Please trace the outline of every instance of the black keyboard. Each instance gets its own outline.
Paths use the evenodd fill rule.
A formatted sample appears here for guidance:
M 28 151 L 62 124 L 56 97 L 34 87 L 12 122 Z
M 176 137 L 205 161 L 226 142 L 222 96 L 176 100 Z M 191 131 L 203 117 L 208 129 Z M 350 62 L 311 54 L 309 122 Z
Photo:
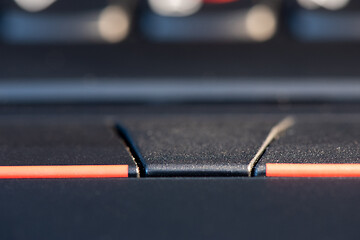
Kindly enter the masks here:
M 230 239 L 235 238 L 254 239 L 356 239 L 357 230 L 360 166 L 360 60 L 359 3 L 354 0 L 146 0 L 79 1 L 59 0 L 5 0 L 0 3 L 0 210 L 1 214 L 0 239 Z

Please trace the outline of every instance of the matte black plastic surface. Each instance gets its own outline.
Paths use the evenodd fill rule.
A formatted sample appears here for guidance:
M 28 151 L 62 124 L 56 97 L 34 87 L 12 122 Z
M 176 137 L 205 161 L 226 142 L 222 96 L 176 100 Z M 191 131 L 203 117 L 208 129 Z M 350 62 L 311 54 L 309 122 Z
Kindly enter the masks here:
M 95 165 L 118 164 L 125 164 L 129 165 L 130 173 L 135 175 L 135 164 L 125 146 L 123 141 L 116 135 L 116 131 L 102 121 L 85 118 L 43 117 L 33 117 L 15 116 L 0 119 L 0 165 Z
M 203 179 L 150 179 L 86 180 L 0 180 L 0 239 L 47 239 L 108 239 L 264 239 L 273 240 L 286 239 L 359 239 L 358 222 L 360 216 L 359 193 L 360 179 L 284 179 L 246 178 L 216 179 L 207 178 Z
M 285 134 L 271 144 L 266 151 L 257 165 L 257 171 L 254 172 L 258 175 L 265 175 L 265 163 L 360 163 L 360 114 L 319 114 L 317 115 L 302 115 L 296 116 L 296 121 L 294 126 L 288 130 Z
M 272 126 L 276 124 L 282 117 L 279 115 L 242 115 L 226 114 L 220 115 L 202 114 L 184 115 L 180 114 L 165 115 L 126 118 L 121 119 L 120 123 L 129 131 L 130 135 L 138 149 L 146 166 L 146 176 L 244 176 L 248 175 L 247 166 L 266 137 Z
M 360 179 L 322 178 L 260 178 L 198 178 L 92 179 L 0 180 L 0 239 L 25 239 L 29 240 L 66 239 L 240 239 L 358 239 L 360 234 L 357 225 L 360 214 L 360 207 L 358 203 L 360 199 Z M 345 116 L 345 112 L 355 112 L 359 109 L 357 105 L 335 107 L 326 105 L 315 108 L 306 106 L 279 109 L 273 106 L 236 105 L 176 107 L 165 107 L 160 105 L 149 107 L 106 107 L 102 106 L 83 108 L 42 106 L 44 107 L 2 108 L 0 121 L 1 131 L 0 137 L 2 149 L 5 149 L 4 140 L 23 149 L 23 154 L 16 152 L 25 161 L 26 153 L 38 152 L 44 154 L 41 145 L 51 153 L 64 153 L 55 146 L 68 146 L 72 151 L 83 150 L 92 156 L 99 156 L 90 150 L 97 148 L 104 154 L 105 147 L 96 140 L 102 140 L 108 146 L 119 146 L 103 135 L 103 129 L 110 131 L 109 138 L 115 142 L 111 127 L 85 114 L 90 112 L 102 119 L 105 115 L 110 118 L 119 119 L 141 133 L 141 126 L 163 126 L 167 129 L 185 128 L 184 119 L 198 119 L 197 123 L 188 134 L 195 139 L 199 138 L 194 132 L 198 129 L 205 131 L 209 125 L 218 127 L 228 134 L 238 133 L 237 127 L 251 125 L 269 127 L 286 113 L 296 114 L 298 125 L 305 117 L 304 113 L 320 113 L 310 118 L 319 126 L 324 126 L 326 131 L 341 129 L 350 136 L 357 136 L 359 117 L 355 114 Z M 312 126 L 306 133 L 302 143 L 316 143 L 317 139 L 309 140 L 307 136 L 318 137 Z M 29 148 L 21 148 L 17 141 L 21 137 Z M 174 141 L 172 145 L 186 149 L 182 142 Z M 77 148 L 78 140 L 85 143 L 87 148 Z M 338 117 L 333 114 L 326 116 L 319 112 L 338 112 Z M 339 123 L 342 118 L 348 119 L 346 126 Z M 227 127 L 220 127 L 222 122 L 233 128 L 231 132 Z M 348 138 L 339 133 L 339 138 L 344 137 L 344 141 L 349 144 Z M 172 117 L 163 112 L 173 113 L 182 112 Z M 245 125 L 244 120 L 252 120 L 250 125 Z M 167 137 L 163 142 L 168 138 L 170 144 L 175 137 Z M 64 161 L 53 156 L 57 163 Z M 235 145 L 228 142 L 228 146 L 238 146 L 234 139 Z M 264 113 L 277 112 L 278 116 Z M 92 133 L 83 129 L 93 128 Z M 243 130 L 244 137 L 249 132 Z M 220 145 L 221 141 L 211 141 Z M 170 119 L 173 125 L 165 122 Z M 312 125 L 303 125 L 302 129 Z M 278 142 L 273 142 L 272 146 L 276 146 Z M 256 123 L 263 121 L 265 125 Z M 49 130 L 40 131 L 44 127 Z M 291 131 L 297 130 L 297 125 Z M 144 140 L 149 138 L 146 134 Z

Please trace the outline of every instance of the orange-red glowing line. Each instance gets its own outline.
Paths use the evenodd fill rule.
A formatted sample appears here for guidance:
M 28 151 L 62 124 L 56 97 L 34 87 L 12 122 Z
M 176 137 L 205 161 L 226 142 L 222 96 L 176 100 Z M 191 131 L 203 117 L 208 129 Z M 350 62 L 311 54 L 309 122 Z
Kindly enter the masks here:
M 128 165 L 71 165 L 51 166 L 0 166 L 0 178 L 5 179 L 32 178 L 121 178 L 128 177 Z
M 275 163 L 266 163 L 266 176 L 269 177 L 360 177 L 360 164 L 304 164 L 282 163 L 277 164 Z

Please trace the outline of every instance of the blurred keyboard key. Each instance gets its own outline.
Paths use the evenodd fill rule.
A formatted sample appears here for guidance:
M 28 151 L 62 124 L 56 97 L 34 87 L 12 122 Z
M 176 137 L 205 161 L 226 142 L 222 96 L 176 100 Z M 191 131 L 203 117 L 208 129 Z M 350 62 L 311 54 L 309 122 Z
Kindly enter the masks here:
M 4 8 L 2 15 L 3 26 L 2 33 L 4 40 L 8 43 L 39 44 L 74 43 L 114 43 L 122 41 L 128 36 L 130 30 L 132 10 L 135 4 L 135 1 L 120 0 L 109 3 L 103 0 L 94 1 L 88 4 L 84 3 L 71 5 L 65 0 L 60 0 L 56 1 L 50 0 L 38 0 L 34 1 L 22 0 L 16 0 L 17 6 L 10 5 Z
M 278 1 L 260 1 L 255 4 L 251 1 L 222 1 L 180 0 L 148 0 L 149 7 L 142 17 L 141 22 L 141 27 L 144 34 L 151 40 L 161 42 L 220 42 L 265 41 L 271 39 L 274 35 L 276 31 L 278 23 Z
M 323 42 L 344 41 L 360 41 L 360 4 L 358 1 L 342 0 L 327 0 L 323 1 L 311 0 L 297 0 L 298 4 L 294 6 L 290 15 L 290 30 L 297 39 L 303 41 L 315 42 L 319 41 Z

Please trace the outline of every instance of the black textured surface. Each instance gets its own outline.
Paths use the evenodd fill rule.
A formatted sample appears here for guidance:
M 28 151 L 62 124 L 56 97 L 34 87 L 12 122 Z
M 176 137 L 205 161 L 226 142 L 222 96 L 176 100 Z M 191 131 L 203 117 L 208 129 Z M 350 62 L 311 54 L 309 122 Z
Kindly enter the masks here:
M 257 174 L 262 176 L 265 172 L 264 164 L 269 163 L 360 163 L 360 114 L 354 114 L 349 115 L 343 114 L 319 114 L 317 115 L 303 115 L 297 116 L 295 125 L 291 128 L 282 136 L 271 144 L 266 151 L 257 165 Z
M 100 120 L 92 120 L 88 118 L 75 118 L 53 117 L 14 117 L 0 118 L 0 165 L 90 165 L 127 164 L 132 174 L 135 172 L 135 165 L 122 140 L 116 134 L 116 133 L 110 124 L 109 126 Z
M 360 199 L 360 179 L 350 178 L 345 179 L 337 178 L 318 179 L 310 178 L 214 178 L 110 179 L 62 179 L 0 180 L 0 239 L 60 239 L 238 239 L 359 239 L 357 221 L 360 217 L 360 208 L 358 203 Z M 238 128 L 244 128 L 241 135 L 249 137 L 250 126 L 263 126 L 259 129 L 270 127 L 286 114 L 295 113 L 299 124 L 306 119 L 306 124 L 300 129 L 309 128 L 301 143 L 316 142 L 318 135 L 310 123 L 313 121 L 326 129 L 318 133 L 328 132 L 326 139 L 331 137 L 331 130 L 340 130 L 338 142 L 343 138 L 351 147 L 348 136 L 343 136 L 342 131 L 350 136 L 357 136 L 359 117 L 355 114 L 345 116 L 345 112 L 358 112 L 358 105 L 323 106 L 281 107 L 252 105 L 161 106 L 132 106 L 64 107 L 54 106 L 1 108 L 0 131 L 1 147 L 5 140 L 12 144 L 21 147 L 17 141 L 20 137 L 29 148 L 21 148 L 25 151 L 35 150 L 37 146 L 46 146 L 47 150 L 39 153 L 64 153 L 55 146 L 67 146 L 76 152 L 78 140 L 87 144 L 86 153 L 112 146 L 114 136 L 110 126 L 102 125 L 104 116 L 122 120 L 141 134 L 147 126 L 156 126 L 154 134 L 149 129 L 142 139 L 158 139 L 159 129 L 168 129 L 164 134 L 174 133 L 175 129 L 188 128 L 186 119 L 190 119 L 193 127 L 179 136 L 191 136 L 191 142 L 200 143 L 204 133 L 197 136 L 197 131 L 213 134 L 220 129 L 219 136 L 223 134 L 237 134 Z M 162 144 L 175 145 L 177 149 L 202 149 L 188 143 L 184 145 L 177 141 L 180 137 L 172 134 L 161 140 Z M 226 146 L 243 146 L 234 140 L 234 144 L 229 140 Z M 220 141 L 210 141 L 210 145 L 222 146 Z M 164 148 L 165 154 L 172 154 L 172 148 Z M 340 115 L 330 114 L 326 116 L 320 112 L 336 112 Z M 105 136 L 102 129 L 109 130 L 111 134 Z M 339 123 L 341 119 L 347 119 L 345 126 Z M 219 126 L 211 131 L 206 131 L 210 126 Z M 304 113 L 320 113 L 309 117 Z M 102 140 L 107 146 L 101 145 L 97 140 Z M 62 159 L 54 158 L 59 164 Z M 92 132 L 85 131 L 92 127 Z M 247 125 L 243 123 L 251 119 Z
M 221 115 L 203 114 L 196 114 L 188 115 L 178 114 L 166 115 L 165 114 L 158 116 L 140 116 L 120 119 L 119 123 L 126 128 L 138 149 L 146 165 L 146 175 L 149 176 L 223 176 L 247 176 L 247 166 L 266 137 L 272 126 L 282 119 L 282 115 L 267 115 L 225 114 Z
M 58 180 L 0 180 L 0 204 L 0 239 L 54 239 L 194 239 L 312 239 L 359 239 L 358 221 L 360 217 L 359 193 L 360 179 L 267 179 L 263 178 L 253 179 L 238 178 L 226 179 L 146 179 Z

